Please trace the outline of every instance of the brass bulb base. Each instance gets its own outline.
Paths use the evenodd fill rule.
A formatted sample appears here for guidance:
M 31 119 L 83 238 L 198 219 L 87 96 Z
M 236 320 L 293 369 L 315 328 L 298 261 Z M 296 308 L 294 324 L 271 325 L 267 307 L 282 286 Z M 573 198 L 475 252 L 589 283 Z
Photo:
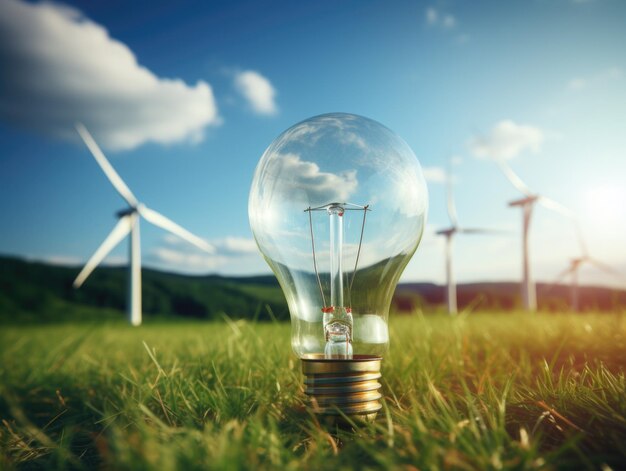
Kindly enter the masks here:
M 305 393 L 309 399 L 309 406 L 314 413 L 335 418 L 337 422 L 346 417 L 350 420 L 372 422 L 383 405 L 379 401 L 382 397 L 380 390 L 381 386 L 379 382 L 382 357 L 370 355 L 353 355 L 351 359 L 337 358 L 326 358 L 323 354 L 318 355 L 308 355 L 302 358 L 302 369 L 304 376 Z

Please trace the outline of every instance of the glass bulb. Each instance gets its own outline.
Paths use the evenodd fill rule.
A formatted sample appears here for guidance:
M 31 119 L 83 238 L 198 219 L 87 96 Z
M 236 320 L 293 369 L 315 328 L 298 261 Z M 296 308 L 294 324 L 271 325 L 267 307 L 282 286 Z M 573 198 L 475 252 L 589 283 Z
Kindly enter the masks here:
M 424 229 L 428 203 L 427 190 L 419 162 L 405 141 L 386 127 L 370 119 L 351 114 L 335 113 L 317 116 L 298 123 L 278 136 L 265 151 L 256 169 L 249 198 L 249 215 L 252 231 L 261 252 L 276 276 L 287 300 L 292 323 L 291 347 L 300 358 L 348 359 L 382 355 L 388 347 L 389 335 L 387 322 L 391 301 L 397 282 L 419 243 Z

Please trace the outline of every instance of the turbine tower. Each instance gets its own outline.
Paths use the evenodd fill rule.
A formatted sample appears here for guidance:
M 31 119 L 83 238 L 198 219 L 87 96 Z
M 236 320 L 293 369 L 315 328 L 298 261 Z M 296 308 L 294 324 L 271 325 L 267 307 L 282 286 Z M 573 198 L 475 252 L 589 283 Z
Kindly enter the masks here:
M 579 309 L 579 271 L 582 265 L 587 264 L 595 266 L 598 269 L 614 276 L 624 282 L 624 276 L 618 271 L 598 260 L 590 256 L 588 252 L 580 231 L 578 231 L 579 240 L 581 244 L 582 254 L 578 257 L 570 259 L 570 263 L 569 267 L 562 271 L 557 278 L 555 284 L 569 276 L 570 278 L 570 303 L 572 311 L 577 312 Z
M 451 167 L 451 163 L 449 161 L 449 168 L 446 175 L 447 212 L 451 225 L 447 228 L 439 230 L 435 233 L 445 237 L 446 247 L 445 246 L 446 264 L 446 283 L 447 287 L 446 296 L 448 312 L 451 315 L 456 315 L 458 311 L 457 304 L 457 292 L 456 283 L 453 270 L 453 242 L 455 234 L 459 233 L 468 234 L 483 234 L 498 233 L 498 231 L 480 228 L 464 228 L 459 226 L 457 213 L 453 195 L 453 187 Z
M 529 257 L 529 231 L 533 210 L 536 202 L 546 208 L 561 214 L 576 222 L 576 218 L 573 212 L 561 204 L 551 199 L 539 194 L 533 192 L 510 167 L 503 159 L 495 159 L 501 170 L 513 186 L 521 192 L 524 196 L 523 198 L 511 201 L 507 204 L 511 207 L 520 207 L 522 210 L 522 280 L 521 292 L 523 305 L 526 311 L 536 311 L 537 307 L 536 292 L 536 288 L 532 276 Z
M 79 288 L 91 273 L 100 263 L 123 238 L 130 234 L 129 247 L 129 273 L 128 300 L 127 309 L 130 323 L 134 326 L 140 325 L 142 321 L 141 290 L 141 257 L 139 224 L 141 216 L 150 223 L 174 234 L 202 249 L 209 253 L 214 253 L 214 248 L 204 240 L 188 231 L 164 216 L 139 202 L 125 183 L 111 165 L 91 135 L 83 125 L 79 123 L 76 127 L 77 131 L 95 159 L 115 189 L 127 203 L 129 207 L 117 212 L 118 221 L 112 230 L 88 261 L 76 278 L 73 284 L 75 288 Z

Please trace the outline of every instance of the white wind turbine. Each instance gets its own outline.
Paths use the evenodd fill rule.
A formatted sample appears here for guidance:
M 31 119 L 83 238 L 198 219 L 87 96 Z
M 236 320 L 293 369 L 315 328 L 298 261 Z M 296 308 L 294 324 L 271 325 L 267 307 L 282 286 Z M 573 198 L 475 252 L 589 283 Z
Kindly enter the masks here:
M 449 164 L 449 168 L 446 174 L 447 214 L 451 223 L 450 227 L 436 231 L 436 234 L 444 236 L 446 240 L 445 255 L 446 253 L 446 263 L 447 305 L 449 314 L 454 315 L 458 313 L 457 302 L 457 293 L 456 282 L 454 277 L 452 260 L 453 256 L 453 241 L 455 234 L 459 233 L 468 234 L 489 234 L 498 233 L 499 231 L 481 228 L 464 228 L 459 226 L 457 213 L 453 195 L 453 186 L 451 168 L 451 164 Z
M 214 248 L 208 243 L 157 212 L 140 203 L 108 161 L 91 135 L 83 125 L 79 123 L 76 128 L 82 139 L 113 186 L 128 204 L 128 208 L 117 212 L 118 221 L 111 232 L 91 257 L 73 282 L 74 288 L 79 288 L 96 267 L 123 238 L 130 234 L 129 249 L 129 291 L 127 309 L 131 325 L 138 326 L 142 321 L 141 290 L 141 257 L 139 223 L 140 216 L 149 222 L 176 235 L 202 249 L 210 253 L 214 253 Z
M 559 213 L 567 217 L 576 222 L 575 214 L 570 210 L 561 204 L 551 199 L 539 194 L 533 192 L 510 167 L 504 160 L 498 158 L 494 159 L 506 177 L 516 189 L 517 188 L 525 197 L 508 203 L 510 207 L 522 207 L 522 252 L 523 256 L 522 261 L 523 268 L 522 293 L 522 299 L 524 308 L 528 311 L 535 311 L 537 307 L 536 294 L 536 287 L 532 277 L 529 261 L 529 230 L 532 214 L 535 203 L 538 203 L 546 208 Z
M 570 278 L 570 302 L 572 311 L 577 312 L 579 309 L 579 271 L 582 265 L 587 264 L 592 265 L 598 269 L 614 276 L 624 282 L 624 276 L 618 271 L 598 260 L 590 256 L 587 250 L 586 245 L 583 240 L 580 230 L 578 230 L 579 239 L 581 246 L 582 254 L 578 257 L 570 259 L 570 266 L 561 272 L 554 284 L 558 283 L 569 276 Z

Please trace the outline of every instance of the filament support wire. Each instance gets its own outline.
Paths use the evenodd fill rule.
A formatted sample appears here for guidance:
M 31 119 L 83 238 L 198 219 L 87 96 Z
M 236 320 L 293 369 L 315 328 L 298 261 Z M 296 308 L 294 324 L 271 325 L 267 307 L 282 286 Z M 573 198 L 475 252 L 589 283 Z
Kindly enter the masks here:
M 350 301 L 348 306 L 351 310 L 352 302 L 352 290 L 360 256 L 364 233 L 367 212 L 371 210 L 369 204 L 364 206 L 346 202 L 342 203 L 337 203 L 333 202 L 317 207 L 309 207 L 303 211 L 308 212 L 311 239 L 313 262 L 314 270 L 323 305 L 323 310 L 327 307 L 316 259 L 316 253 L 312 217 L 312 211 L 327 211 L 333 207 L 340 207 L 344 211 L 363 211 L 363 217 L 357 253 L 353 272 L 348 287 L 348 298 Z

